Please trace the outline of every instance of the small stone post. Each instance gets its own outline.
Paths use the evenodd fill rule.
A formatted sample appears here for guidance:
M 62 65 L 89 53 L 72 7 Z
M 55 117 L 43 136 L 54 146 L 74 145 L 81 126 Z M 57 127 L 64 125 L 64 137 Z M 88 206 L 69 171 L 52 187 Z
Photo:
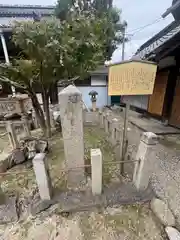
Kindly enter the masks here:
M 28 119 L 29 118 L 25 115 L 24 114 L 21 118 L 22 122 L 23 122 L 23 126 L 26 137 L 30 137 L 31 135 L 29 124 Z
M 104 117 L 102 112 L 100 110 L 99 113 L 99 124 L 100 128 L 102 128 L 103 130 L 104 126 Z
M 13 149 L 15 149 L 19 148 L 19 143 L 17 139 L 17 137 L 14 126 L 12 122 L 7 122 L 6 126 L 6 130 L 8 133 L 9 140 Z
M 33 166 L 36 177 L 37 185 L 38 185 L 39 193 L 42 201 L 43 200 L 51 200 L 52 193 L 51 178 L 50 180 L 49 170 L 47 162 L 46 155 L 45 153 L 38 153 L 34 158 L 32 162 L 33 162 Z
M 147 132 L 142 135 L 137 153 L 136 158 L 140 162 L 136 162 L 135 165 L 133 177 L 133 182 L 137 189 L 139 190 L 143 190 L 147 189 L 149 182 L 149 180 L 153 171 L 154 163 L 156 160 L 155 152 L 154 149 L 158 141 L 157 140 L 157 135 L 153 133 L 149 132 Z
M 109 133 L 109 129 L 108 118 L 109 114 L 107 113 L 104 118 L 104 123 L 105 133 L 109 134 L 107 133 Z
M 117 133 L 118 121 L 118 119 L 114 118 L 113 120 L 112 118 L 111 129 L 111 141 L 112 145 L 114 145 L 118 142 L 116 140 L 117 136 L 116 138 Z
M 100 149 L 91 149 L 91 170 L 92 186 L 92 191 L 93 195 L 100 195 L 102 192 L 102 154 Z
M 53 114 L 53 110 L 51 108 L 50 111 L 50 123 L 52 128 L 56 127 L 55 126 L 55 122 Z
M 62 90 L 59 94 L 60 112 L 63 138 L 64 142 L 64 148 L 66 161 L 66 165 L 67 169 L 70 168 L 74 168 L 84 166 L 84 151 L 83 128 L 83 113 L 82 98 L 82 94 L 75 86 L 71 85 Z M 75 186 L 84 180 L 84 168 L 78 168 L 74 171 L 68 171 L 68 186 Z

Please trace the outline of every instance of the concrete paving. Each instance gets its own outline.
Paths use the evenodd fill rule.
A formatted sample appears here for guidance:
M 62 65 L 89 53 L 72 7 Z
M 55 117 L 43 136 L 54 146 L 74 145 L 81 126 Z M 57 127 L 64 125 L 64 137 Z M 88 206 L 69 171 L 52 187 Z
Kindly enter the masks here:
M 137 127 L 138 127 L 143 131 L 148 132 L 152 132 L 158 135 L 178 134 L 180 134 L 180 129 L 175 128 L 170 126 L 167 126 L 163 125 L 160 121 L 152 120 L 154 119 L 141 118 L 133 116 L 130 116 L 129 119 L 130 122 Z

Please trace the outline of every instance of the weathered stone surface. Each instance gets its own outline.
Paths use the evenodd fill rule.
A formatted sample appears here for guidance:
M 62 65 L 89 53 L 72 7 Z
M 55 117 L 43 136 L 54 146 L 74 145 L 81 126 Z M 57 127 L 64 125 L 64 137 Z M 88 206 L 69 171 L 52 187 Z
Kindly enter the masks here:
M 42 200 L 51 200 L 52 193 L 52 189 L 51 180 L 50 178 L 48 165 L 46 155 L 45 153 L 37 153 L 33 160 L 33 166 L 36 177 L 36 179 L 39 191 L 40 196 Z
M 64 144 L 64 149 L 66 161 L 66 168 L 75 168 L 79 166 L 84 166 L 84 148 L 83 129 L 82 98 L 82 94 L 74 85 L 70 85 L 63 89 L 59 94 L 59 102 L 61 111 L 60 113 L 61 115 L 62 129 Z M 76 186 L 81 183 L 84 179 L 84 168 L 80 168 L 75 171 L 69 171 L 67 175 L 67 182 L 70 187 Z
M 54 202 L 50 200 L 46 200 L 42 201 L 40 200 L 36 203 L 31 205 L 31 213 L 34 217 L 37 213 L 38 214 L 43 211 L 44 211 L 49 208 L 49 207 L 55 203 L 56 202 Z
M 87 125 L 97 125 L 99 122 L 99 113 L 97 112 L 91 112 L 83 111 L 83 116 L 84 124 Z
M 4 153 L 0 154 L 0 173 L 4 172 L 16 165 L 21 163 L 25 161 L 25 157 L 24 152 L 25 151 L 18 149 L 15 150 L 9 153 Z
M 5 171 L 13 166 L 12 158 L 11 158 L 9 153 L 6 153 L 4 152 L 0 154 L 0 173 L 5 172 Z
M 42 153 L 47 152 L 48 148 L 48 141 L 44 140 L 38 140 L 36 146 L 37 151 L 40 153 Z
M 16 165 L 24 162 L 25 160 L 24 152 L 22 150 L 18 149 L 17 149 L 13 151 L 12 154 L 12 161 L 14 165 Z
M 34 157 L 35 157 L 36 153 L 43 153 L 48 151 L 48 141 L 43 139 L 39 139 L 32 137 L 25 137 L 20 140 L 20 144 L 21 148 L 25 150 L 25 152 L 26 158 L 31 159 Z
M 102 154 L 100 149 L 91 149 L 91 169 L 92 185 L 92 191 L 93 195 L 100 195 L 102 192 Z
M 16 149 L 19 148 L 19 143 L 18 141 L 16 132 L 15 127 L 13 123 L 14 122 L 8 121 L 6 124 L 6 130 L 8 134 L 9 140 L 11 144 L 12 149 Z
M 8 199 L 7 198 L 5 204 L 0 205 L 0 224 L 4 224 L 17 221 L 18 219 L 17 211 L 16 206 L 16 197 L 12 197 Z
M 159 199 L 155 198 L 151 201 L 151 208 L 155 215 L 156 215 L 163 225 L 168 226 L 174 226 L 175 224 L 175 218 L 173 214 L 166 203 Z
M 31 158 L 35 157 L 36 153 L 36 140 L 33 140 L 28 142 L 27 141 L 26 146 L 28 150 L 28 159 L 33 159 Z
M 154 133 L 148 132 L 142 134 L 137 153 L 136 154 L 136 158 L 134 159 L 138 160 L 135 164 L 133 178 L 133 182 L 137 189 L 140 190 L 144 190 L 148 187 L 150 179 L 154 170 L 154 166 L 156 159 L 156 155 L 155 150 L 154 152 L 157 142 L 157 137 Z
M 64 213 L 68 214 L 73 213 L 85 211 L 91 211 L 92 209 L 104 207 L 109 207 L 109 209 L 112 209 L 112 214 L 116 212 L 120 213 L 122 205 L 127 205 L 131 204 L 149 202 L 153 198 L 153 194 L 151 190 L 144 192 L 139 192 L 135 189 L 133 185 L 129 183 L 124 184 L 112 184 L 109 188 L 105 188 L 103 193 L 99 196 L 94 196 L 87 192 L 77 191 L 79 192 L 74 191 L 70 191 L 61 193 L 59 195 L 55 195 L 52 200 L 47 201 L 43 201 L 39 200 L 35 202 L 32 202 L 31 207 L 31 215 L 35 215 L 47 209 L 53 205 L 53 212 L 60 215 Z M 107 211 L 108 213 L 108 208 Z
M 170 240 L 180 240 L 180 232 L 178 231 L 176 231 L 178 230 L 172 227 L 166 227 L 165 230 Z

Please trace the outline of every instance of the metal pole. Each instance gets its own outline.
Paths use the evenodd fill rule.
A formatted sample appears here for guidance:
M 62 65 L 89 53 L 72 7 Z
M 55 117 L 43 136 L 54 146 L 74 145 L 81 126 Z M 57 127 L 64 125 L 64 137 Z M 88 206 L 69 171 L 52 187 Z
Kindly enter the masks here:
M 5 62 L 9 65 L 10 64 L 9 57 L 8 53 L 7 48 L 6 42 L 4 36 L 2 32 L 0 32 L 0 36 L 2 45 L 5 58 Z M 14 97 L 15 93 L 15 87 L 11 85 L 12 94 Z
M 130 104 L 128 103 L 126 103 L 125 113 L 124 120 L 124 127 L 123 132 L 122 139 L 120 139 L 120 141 L 122 140 L 122 143 L 120 153 L 122 163 L 120 165 L 120 172 L 123 176 L 124 172 L 124 165 L 123 161 L 125 161 L 126 147 L 127 139 L 127 135 L 128 119 L 128 113 L 130 108 Z M 125 38 L 126 28 L 127 24 L 125 22 L 125 25 L 123 29 L 123 34 L 122 51 L 122 61 L 124 61 L 125 53 Z
M 125 160 L 126 149 L 127 139 L 127 133 L 128 121 L 128 117 L 130 106 L 130 104 L 128 103 L 126 103 L 125 113 L 124 120 L 123 136 L 122 137 L 122 143 L 121 147 L 122 145 L 121 155 L 122 153 L 121 158 L 122 163 L 121 164 L 120 171 L 123 176 L 124 172 L 124 163 L 123 163 Z
M 126 26 L 124 26 L 123 30 L 123 34 L 122 47 L 122 61 L 124 61 L 125 51 L 125 38 Z

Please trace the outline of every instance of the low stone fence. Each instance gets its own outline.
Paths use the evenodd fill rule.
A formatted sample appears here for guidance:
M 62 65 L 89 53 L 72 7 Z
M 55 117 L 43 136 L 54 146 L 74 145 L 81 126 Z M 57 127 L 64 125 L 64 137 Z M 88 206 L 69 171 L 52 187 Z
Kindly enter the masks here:
M 99 112 L 91 112 L 83 111 L 83 117 L 84 125 L 88 126 L 89 124 L 89 126 L 94 125 L 99 125 Z
M 115 113 L 111 110 L 107 108 L 106 108 L 102 110 L 104 111 L 92 112 L 84 112 L 84 125 L 94 125 L 98 126 L 105 131 L 106 135 L 106 139 L 113 147 L 116 159 L 118 161 L 120 160 L 122 153 L 122 142 L 124 125 L 124 121 L 123 117 L 119 114 Z M 126 172 L 131 179 L 133 178 L 134 166 L 134 164 L 130 161 L 135 159 L 137 157 L 136 156 L 143 131 L 138 128 L 132 124 L 128 122 L 127 137 L 128 141 L 126 143 L 126 150 L 125 161 L 129 160 L 129 163 L 126 163 L 124 167 Z
M 123 129 L 122 123 L 116 118 L 114 118 L 111 111 L 104 112 L 98 111 L 100 112 L 85 112 L 83 113 L 84 119 L 84 125 L 87 126 L 87 125 L 92 126 L 100 126 L 101 129 L 105 129 L 104 130 L 107 135 L 107 140 L 114 148 L 115 154 L 118 161 L 121 155 L 121 149 Z

